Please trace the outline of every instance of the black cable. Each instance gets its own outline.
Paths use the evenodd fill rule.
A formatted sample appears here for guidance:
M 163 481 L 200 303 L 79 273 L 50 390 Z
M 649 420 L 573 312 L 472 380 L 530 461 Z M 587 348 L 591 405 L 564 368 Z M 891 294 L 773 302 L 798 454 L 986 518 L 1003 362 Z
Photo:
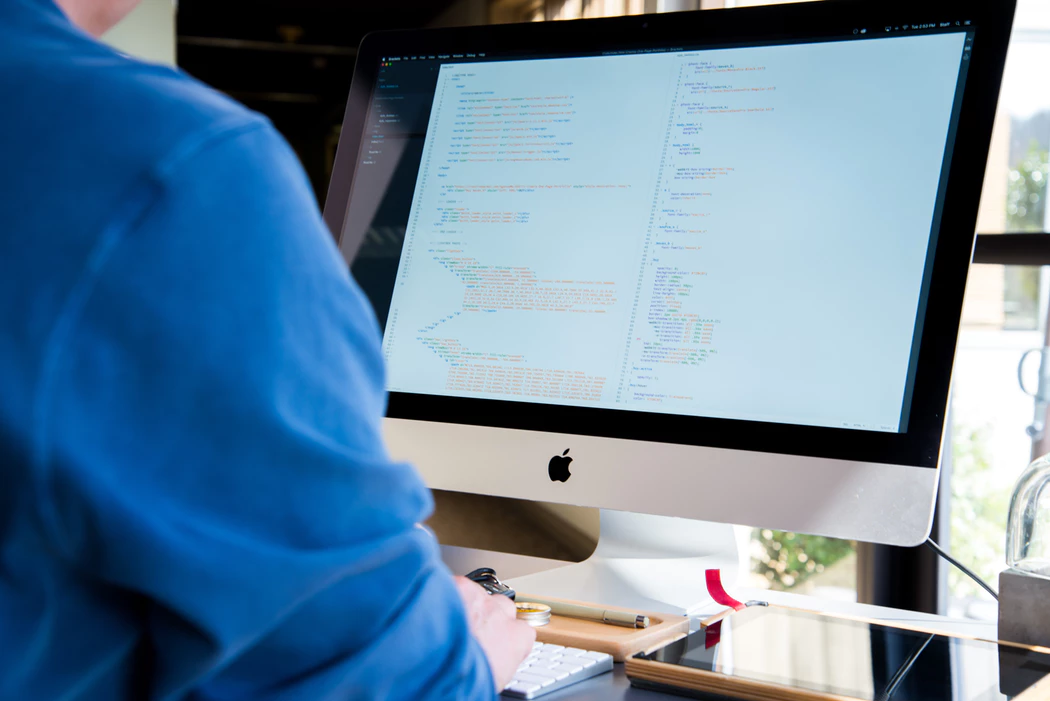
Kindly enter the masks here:
M 958 561 L 931 539 L 929 537 L 924 543 L 946 560 L 971 578 L 985 590 L 997 601 L 999 600 L 998 593 L 988 584 L 973 572 Z
M 878 696 L 876 701 L 887 701 L 891 699 L 920 656 L 937 635 L 930 634 L 927 638 L 904 662 L 895 673 L 885 688 Z

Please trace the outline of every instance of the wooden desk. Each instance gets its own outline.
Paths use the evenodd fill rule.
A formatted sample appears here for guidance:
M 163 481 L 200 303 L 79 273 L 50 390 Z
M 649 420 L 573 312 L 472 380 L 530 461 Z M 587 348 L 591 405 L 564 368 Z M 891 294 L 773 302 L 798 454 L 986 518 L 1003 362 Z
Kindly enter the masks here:
M 734 587 L 730 593 L 743 600 L 759 599 L 782 605 L 822 612 L 876 619 L 890 623 L 918 625 L 935 631 L 995 640 L 997 624 L 955 619 L 854 603 L 829 600 L 794 594 Z M 543 701 L 651 701 L 677 699 L 681 697 L 632 688 L 621 664 L 616 664 L 612 674 L 606 674 L 543 697 Z M 556 561 L 446 546 L 442 546 L 442 556 L 453 572 L 461 574 L 481 566 L 494 567 L 501 577 L 512 578 L 566 564 Z M 724 608 L 715 604 L 699 613 L 697 619 L 706 617 Z

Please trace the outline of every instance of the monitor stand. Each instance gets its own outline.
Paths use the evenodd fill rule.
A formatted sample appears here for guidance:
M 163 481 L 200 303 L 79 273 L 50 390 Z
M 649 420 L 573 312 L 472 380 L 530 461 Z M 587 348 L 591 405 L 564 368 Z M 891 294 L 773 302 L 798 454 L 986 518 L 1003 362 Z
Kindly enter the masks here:
M 511 579 L 508 583 L 521 593 L 591 602 L 649 611 L 684 615 L 695 614 L 713 602 L 707 592 L 705 573 L 707 569 L 722 569 L 722 582 L 731 592 L 741 568 L 741 555 L 747 551 L 738 540 L 734 526 L 686 519 L 604 510 L 600 511 L 600 538 L 596 549 L 590 558 L 580 563 Z

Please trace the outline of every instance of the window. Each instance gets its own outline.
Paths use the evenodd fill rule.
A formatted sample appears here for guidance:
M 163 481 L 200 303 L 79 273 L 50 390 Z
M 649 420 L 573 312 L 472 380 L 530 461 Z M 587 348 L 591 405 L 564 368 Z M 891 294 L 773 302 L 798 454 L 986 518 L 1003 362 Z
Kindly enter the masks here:
M 1047 177 L 1047 154 L 1050 146 L 1050 5 L 1040 0 L 1019 0 L 1011 44 L 1007 59 L 978 225 L 979 233 L 1030 232 L 1047 230 L 1045 198 Z

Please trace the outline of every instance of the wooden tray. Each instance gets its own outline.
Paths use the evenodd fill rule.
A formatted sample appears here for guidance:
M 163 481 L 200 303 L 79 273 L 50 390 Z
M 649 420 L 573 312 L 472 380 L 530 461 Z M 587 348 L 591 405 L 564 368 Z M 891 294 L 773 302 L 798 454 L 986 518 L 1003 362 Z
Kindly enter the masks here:
M 643 629 L 630 628 L 581 619 L 552 615 L 550 624 L 537 628 L 537 640 L 541 642 L 604 652 L 612 655 L 616 662 L 622 662 L 636 653 L 649 651 L 686 635 L 690 629 L 690 620 L 685 617 L 602 605 L 604 609 L 639 613 L 649 616 L 650 626 Z M 543 597 L 550 600 L 592 606 L 597 604 L 547 597 Z M 528 594 L 518 594 L 518 601 L 528 601 Z

